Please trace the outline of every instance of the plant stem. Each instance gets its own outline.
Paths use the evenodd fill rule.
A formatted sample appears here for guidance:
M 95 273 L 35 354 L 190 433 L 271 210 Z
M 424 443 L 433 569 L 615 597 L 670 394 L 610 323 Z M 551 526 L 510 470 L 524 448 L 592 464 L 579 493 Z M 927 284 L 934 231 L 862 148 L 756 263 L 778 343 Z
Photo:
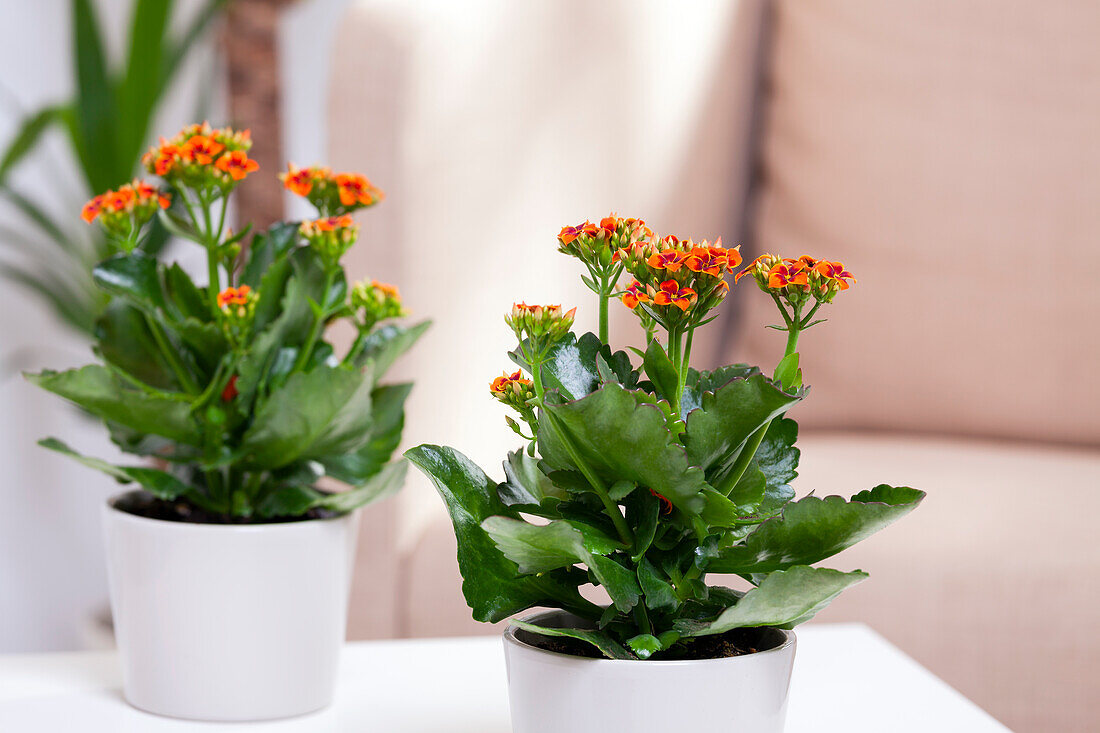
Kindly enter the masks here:
M 545 391 L 541 379 L 542 354 L 531 353 L 526 347 L 521 347 L 530 368 L 537 401 L 542 413 L 542 420 L 551 427 L 558 439 L 565 448 L 573 462 L 585 477 L 594 491 L 600 499 L 608 515 L 612 521 L 621 540 L 629 546 L 634 547 L 634 536 L 617 504 L 611 500 L 606 487 L 601 480 L 582 457 L 570 438 L 567 429 L 551 411 L 547 409 L 543 401 Z
M 294 371 L 300 371 L 309 360 L 320 334 L 326 315 L 328 306 L 327 301 L 329 292 L 335 279 L 335 269 L 329 268 L 326 272 L 325 282 L 319 306 L 306 341 L 299 354 L 294 366 Z
M 609 337 L 609 299 L 610 295 L 607 290 L 607 284 L 604 283 L 599 296 L 599 336 L 601 343 L 607 344 Z
M 144 315 L 148 327 L 162 354 L 183 388 L 190 394 L 198 394 L 200 390 L 188 371 L 179 360 L 176 351 L 168 342 L 159 324 L 149 315 Z
M 788 331 L 788 335 L 784 357 L 788 356 L 796 351 L 798 339 L 800 334 L 800 324 L 795 324 L 790 327 Z
M 640 602 L 634 607 L 635 619 L 637 624 L 643 633 L 652 635 L 653 629 L 650 619 L 649 620 L 647 609 L 644 602 Z
M 549 424 L 577 467 L 588 481 L 594 491 L 600 499 L 620 538 L 627 545 L 633 547 L 634 543 L 634 537 L 617 504 L 611 500 L 607 490 L 603 483 L 579 453 L 568 436 L 565 428 L 553 413 L 543 408 L 543 420 Z
M 682 359 L 681 363 L 678 367 L 678 379 L 676 392 L 673 406 L 674 410 L 674 414 L 679 415 L 682 401 L 682 397 L 686 384 L 687 375 L 690 368 L 690 358 L 695 327 L 691 326 L 688 331 Z
M 362 349 L 368 334 L 364 329 L 360 328 L 357 336 L 347 353 L 344 359 L 344 363 L 353 363 Z

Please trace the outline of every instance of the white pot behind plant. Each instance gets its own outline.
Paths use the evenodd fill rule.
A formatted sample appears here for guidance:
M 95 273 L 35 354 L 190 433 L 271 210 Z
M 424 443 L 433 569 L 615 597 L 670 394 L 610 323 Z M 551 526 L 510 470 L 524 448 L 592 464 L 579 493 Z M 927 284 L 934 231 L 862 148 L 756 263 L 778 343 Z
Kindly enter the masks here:
M 587 658 L 545 650 L 530 643 L 534 634 L 511 626 L 503 632 L 513 733 L 607 733 L 611 731 L 646 732 L 724 730 L 746 733 L 782 733 L 785 723 L 789 685 L 797 641 L 793 632 L 774 629 L 766 632 L 775 635 L 774 646 L 752 654 L 716 659 L 675 661 L 630 661 Z M 547 611 L 522 620 L 549 628 L 572 626 L 579 620 L 560 611 Z
M 115 508 L 123 494 L 109 501 L 104 510 L 105 541 L 114 624 L 122 661 L 125 698 L 134 706 L 160 715 L 203 720 L 240 721 L 290 717 L 326 707 L 332 700 L 340 650 L 345 637 L 348 597 L 358 521 L 357 512 L 333 518 L 267 524 L 225 525 L 176 522 L 141 517 Z

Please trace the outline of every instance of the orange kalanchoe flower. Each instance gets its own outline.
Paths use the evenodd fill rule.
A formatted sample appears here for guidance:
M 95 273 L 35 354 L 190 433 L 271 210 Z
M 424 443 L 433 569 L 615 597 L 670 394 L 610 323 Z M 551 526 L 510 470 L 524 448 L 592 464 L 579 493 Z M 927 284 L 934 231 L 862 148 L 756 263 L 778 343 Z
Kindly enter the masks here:
M 757 276 L 767 272 L 777 263 L 782 260 L 777 256 L 772 254 L 762 254 L 751 262 L 740 272 L 734 278 L 735 283 L 740 281 L 741 278 L 747 275 Z
M 569 244 L 582 235 L 595 235 L 600 228 L 588 221 L 586 221 L 580 225 L 563 227 L 560 232 L 558 238 L 562 244 Z
M 691 307 L 697 299 L 697 294 L 692 288 L 682 287 L 674 280 L 668 280 L 661 283 L 659 291 L 655 295 L 652 302 L 656 305 L 673 305 L 685 312 Z
M 399 298 L 399 292 L 397 286 L 380 282 L 376 280 L 371 280 L 371 286 L 379 291 L 388 297 Z
M 530 386 L 532 381 L 522 377 L 522 372 L 518 370 L 510 375 L 506 372 L 493 380 L 490 385 L 490 391 L 495 395 L 502 396 L 512 391 L 516 385 L 523 386 Z
M 639 303 L 651 302 L 649 296 L 638 281 L 633 281 L 621 296 L 622 303 L 631 310 L 635 309 Z
M 152 156 L 152 172 L 159 176 L 164 176 L 168 172 L 175 161 L 180 156 L 180 151 L 178 147 L 169 143 L 162 138 L 160 147 L 149 153 L 146 157 Z
M 783 288 L 789 286 L 806 286 L 808 282 L 808 271 L 804 264 L 796 260 L 790 261 L 784 260 L 771 268 L 768 272 L 768 287 L 774 289 Z
M 846 270 L 841 262 L 832 262 L 824 260 L 817 261 L 813 269 L 822 277 L 830 281 L 835 282 L 835 286 L 841 290 L 847 290 L 850 286 L 847 280 L 854 282 L 858 282 L 851 273 Z
M 169 198 L 152 185 L 139 180 L 134 181 L 94 197 L 82 207 L 81 218 L 89 224 L 98 219 L 105 230 L 116 238 L 123 248 L 129 251 L 138 243 L 137 235 L 141 227 L 152 218 L 158 208 L 167 208 L 170 203 Z
M 383 197 L 383 193 L 362 175 L 345 173 L 336 175 L 334 180 L 338 189 L 340 203 L 345 206 L 368 205 L 375 203 Z
M 700 246 L 694 246 L 684 261 L 684 265 L 691 271 L 719 277 L 723 276 L 723 270 L 732 272 L 733 268 L 740 264 L 741 258 L 740 254 L 736 248 L 728 249 L 722 247 L 720 238 L 713 246 L 707 246 L 705 242 Z
M 354 219 L 349 215 L 342 215 L 340 216 L 323 218 L 307 222 L 303 222 L 302 227 L 303 233 L 324 232 L 331 232 L 340 229 L 355 226 Z
M 315 183 L 330 176 L 331 172 L 328 168 L 318 167 L 297 168 L 291 163 L 287 163 L 287 172 L 279 174 L 279 178 L 284 184 L 285 188 L 300 196 L 308 196 L 313 189 Z
M 152 148 L 143 156 L 142 163 L 148 171 L 164 178 L 175 185 L 200 189 L 216 187 L 224 193 L 249 174 L 258 169 L 258 165 L 246 156 L 252 144 L 249 131 L 238 131 L 228 127 L 216 130 L 206 122 L 187 126 L 171 139 L 161 138 L 159 145 Z
M 196 134 L 186 140 L 179 149 L 179 154 L 182 160 L 189 162 L 194 162 L 204 165 L 209 165 L 214 161 L 215 157 L 225 149 L 225 145 L 211 138 L 201 134 Z
M 658 269 L 663 269 L 669 272 L 677 272 L 684 263 L 686 257 L 683 251 L 667 249 L 653 254 L 648 258 L 647 263 L 651 268 Z
M 226 288 L 218 294 L 217 301 L 219 308 L 225 308 L 232 305 L 248 305 L 250 298 L 251 288 L 247 285 L 242 285 L 238 288 L 230 286 Z
M 225 153 L 217 159 L 215 166 L 217 169 L 229 174 L 234 181 L 238 181 L 242 180 L 250 173 L 257 171 L 259 167 L 258 163 L 254 160 L 250 159 L 244 151 L 237 150 Z

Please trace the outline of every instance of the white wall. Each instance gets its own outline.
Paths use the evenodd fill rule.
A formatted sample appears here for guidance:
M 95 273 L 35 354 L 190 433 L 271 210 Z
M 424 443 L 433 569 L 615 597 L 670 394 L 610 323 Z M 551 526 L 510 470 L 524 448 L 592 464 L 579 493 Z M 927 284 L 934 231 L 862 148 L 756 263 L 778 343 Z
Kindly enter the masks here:
M 0 652 L 77 648 L 83 644 L 83 628 L 92 613 L 106 605 L 106 586 L 99 531 L 99 513 L 103 498 L 118 488 L 114 481 L 36 446 L 37 439 L 54 434 L 91 453 L 110 456 L 113 452 L 102 428 L 52 396 L 29 386 L 12 369 L 63 368 L 90 361 L 88 345 L 58 324 L 40 302 L 3 279 L 0 283 L 0 354 L 5 372 L 0 376 L 0 542 Z M 41 2 L 3 2 L 0 6 L 0 26 L 8 30 L 0 49 L 0 144 L 6 145 L 18 126 L 18 109 L 31 110 L 72 93 L 69 4 L 60 0 Z M 48 152 L 24 161 L 13 180 L 57 213 L 69 213 L 75 237 L 86 233 L 76 214 L 85 197 L 83 183 L 70 160 L 64 140 L 57 134 L 49 139 Z M 166 103 L 154 130 L 172 131 L 193 119 L 200 86 L 216 78 L 212 43 L 195 50 Z M 130 0 L 96 0 L 100 21 L 116 60 L 128 36 Z M 201 0 L 180 0 L 175 26 L 182 27 Z M 8 206 L 0 209 L 0 222 L 6 227 L 24 226 Z

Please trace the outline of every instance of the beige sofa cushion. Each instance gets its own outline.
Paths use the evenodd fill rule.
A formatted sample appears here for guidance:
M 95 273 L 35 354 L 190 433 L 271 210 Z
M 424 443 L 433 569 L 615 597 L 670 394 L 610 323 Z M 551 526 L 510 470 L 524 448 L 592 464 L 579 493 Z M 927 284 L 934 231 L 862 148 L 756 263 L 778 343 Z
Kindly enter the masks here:
M 776 1 L 762 110 L 763 128 L 753 250 L 797 256 L 804 253 L 843 260 L 860 282 L 827 311 L 830 322 L 807 333 L 802 344 L 806 374 L 816 393 L 801 411 L 804 424 L 833 427 L 879 427 L 1100 444 L 1100 381 L 1092 375 L 1100 359 L 1100 294 L 1087 273 L 1100 272 L 1100 4 L 1014 0 L 833 0 L 826 2 Z M 779 321 L 770 300 L 746 283 L 737 300 L 746 306 L 742 344 L 723 355 L 773 365 L 784 344 L 781 336 L 760 326 Z
M 369 0 L 352 5 L 342 22 L 333 59 L 328 163 L 340 169 L 361 170 L 388 193 L 386 202 L 362 215 L 362 241 L 347 257 L 350 275 L 396 282 L 415 317 L 432 317 L 435 326 L 389 377 L 417 380 L 409 401 L 405 446 L 426 442 L 453 444 L 477 460 L 494 460 L 512 446 L 514 436 L 504 424 L 504 410 L 489 397 L 487 384 L 511 364 L 505 353 L 516 344 L 502 317 L 515 300 L 578 305 L 578 332 L 596 327 L 596 298 L 581 284 L 582 265 L 555 251 L 561 226 L 616 211 L 626 216 L 643 214 L 654 227 L 702 237 L 730 236 L 743 182 L 741 150 L 748 128 L 747 88 L 755 41 L 741 30 L 755 27 L 755 18 L 735 19 L 759 8 L 757 2 L 714 1 L 694 12 L 661 0 L 575 0 L 427 2 L 399 3 Z M 400 502 L 398 539 L 414 532 L 437 500 L 426 479 L 413 471 Z M 640 333 L 625 307 L 614 311 L 629 327 L 616 332 Z
M 1023 446 L 1017 444 L 886 437 L 863 433 L 811 433 L 802 439 L 801 473 L 795 484 L 799 492 L 849 495 L 884 481 L 927 489 L 928 498 L 916 511 L 883 532 L 821 564 L 832 568 L 868 570 L 871 579 L 841 595 L 817 621 L 864 621 L 1018 732 L 1086 733 L 1100 724 L 1100 702 L 1093 693 L 1100 650 L 1100 588 L 1100 543 L 1095 542 L 1095 517 L 1100 515 L 1100 452 Z M 461 594 L 453 534 L 440 505 L 436 521 L 402 563 L 401 576 L 407 580 L 399 622 L 401 635 L 422 636 L 498 632 L 472 621 Z

